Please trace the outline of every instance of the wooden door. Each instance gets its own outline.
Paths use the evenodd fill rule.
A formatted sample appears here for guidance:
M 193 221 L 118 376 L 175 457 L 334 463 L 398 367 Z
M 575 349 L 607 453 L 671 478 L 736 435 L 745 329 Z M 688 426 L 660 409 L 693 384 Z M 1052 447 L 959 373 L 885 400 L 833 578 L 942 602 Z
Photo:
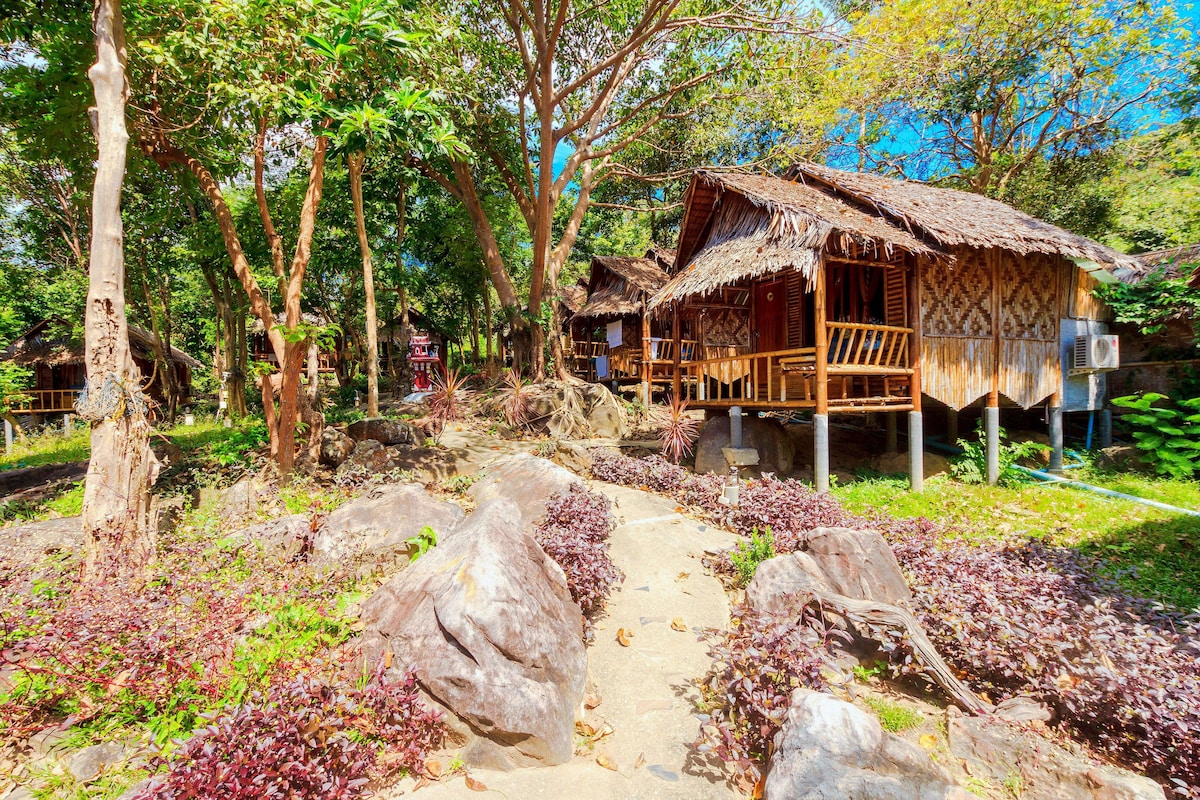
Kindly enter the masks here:
M 770 352 L 788 349 L 787 326 L 787 301 L 786 280 L 780 279 L 756 285 L 754 301 L 755 313 L 755 322 L 754 331 L 756 352 Z M 771 380 L 768 394 L 768 377 L 769 365 L 767 359 L 757 359 L 757 397 L 764 400 L 776 399 L 779 393 L 778 376 Z

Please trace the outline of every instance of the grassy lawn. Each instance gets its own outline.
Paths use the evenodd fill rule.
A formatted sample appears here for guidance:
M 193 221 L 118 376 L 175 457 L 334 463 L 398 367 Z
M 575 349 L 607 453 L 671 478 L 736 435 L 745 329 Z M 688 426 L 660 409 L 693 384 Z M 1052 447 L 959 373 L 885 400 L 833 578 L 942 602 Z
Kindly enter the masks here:
M 868 515 L 878 510 L 896 516 L 922 516 L 960 529 L 966 538 L 981 541 L 1020 536 L 1037 538 L 1059 546 L 1071 547 L 1104 560 L 1104 570 L 1135 594 L 1187 609 L 1200 607 L 1200 518 L 1169 513 L 1128 501 L 1113 499 L 1062 486 L 1033 484 L 1011 488 L 968 485 L 940 476 L 928 480 L 921 494 L 908 493 L 906 479 L 895 477 L 866 479 L 836 487 L 834 492 L 852 512 Z M 1184 507 L 1200 508 L 1200 483 L 1134 475 L 1071 471 L 1069 477 L 1137 496 Z

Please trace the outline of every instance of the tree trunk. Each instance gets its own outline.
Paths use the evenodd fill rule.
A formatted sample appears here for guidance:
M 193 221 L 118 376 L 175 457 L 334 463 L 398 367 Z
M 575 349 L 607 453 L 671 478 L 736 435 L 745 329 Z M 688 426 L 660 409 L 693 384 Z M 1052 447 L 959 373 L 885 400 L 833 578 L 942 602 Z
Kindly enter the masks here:
M 406 185 L 401 183 L 396 201 L 397 211 L 397 227 L 395 247 L 395 261 L 398 277 L 398 294 L 401 322 L 399 346 L 399 384 L 401 397 L 407 396 L 412 390 L 413 372 L 408 356 L 410 351 L 412 331 L 410 315 L 410 308 L 404 283 L 405 271 L 403 261 L 402 246 L 406 230 Z
M 85 313 L 85 354 L 88 394 L 77 403 L 77 412 L 91 423 L 91 454 L 85 486 L 82 521 L 86 549 L 83 579 L 98 583 L 113 579 L 139 579 L 155 555 L 156 533 L 151 513 L 150 490 L 160 467 L 149 446 L 145 399 L 140 390 L 141 377 L 130 352 L 124 297 L 123 229 L 120 206 L 128 137 L 125 121 L 125 45 L 120 0 L 97 0 L 94 19 L 97 60 L 88 72 L 97 98 L 93 121 L 98 143 L 93 203 L 88 297 Z
M 147 275 L 147 262 L 144 241 L 139 249 L 139 270 L 146 307 L 146 313 L 151 325 L 152 347 L 155 360 L 155 370 L 166 407 L 165 416 L 169 423 L 174 425 L 178 403 L 178 390 L 172 363 L 169 357 L 170 352 L 169 337 L 169 321 L 164 299 L 163 318 L 161 324 L 156 308 L 156 304 Z M 160 297 L 166 297 L 160 293 Z
M 286 294 L 285 260 L 282 239 L 275 229 L 266 198 L 264 182 L 265 143 L 268 119 L 264 116 L 260 121 L 254 154 L 254 182 L 256 201 L 264 231 L 270 248 L 273 272 L 276 278 L 278 290 L 282 299 Z
M 493 325 L 491 299 L 490 295 L 491 291 L 489 282 L 486 273 L 483 280 L 484 328 L 486 359 L 487 364 L 491 364 L 494 358 L 493 351 L 493 346 L 492 329 Z
M 362 172 L 365 153 L 359 152 L 348 155 L 350 186 L 357 233 L 362 259 L 366 328 L 367 417 L 379 417 L 379 369 L 376 302 L 373 275 L 372 255 L 366 231 L 362 184 Z

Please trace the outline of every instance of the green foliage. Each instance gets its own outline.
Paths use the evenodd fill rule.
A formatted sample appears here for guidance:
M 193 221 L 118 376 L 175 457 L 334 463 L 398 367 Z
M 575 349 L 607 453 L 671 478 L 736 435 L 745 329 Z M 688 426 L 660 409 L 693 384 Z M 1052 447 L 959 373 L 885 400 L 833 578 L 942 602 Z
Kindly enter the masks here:
M 920 713 L 880 697 L 864 697 L 864 703 L 876 714 L 883 729 L 892 733 L 899 733 L 920 726 L 925 720 Z
M 31 386 L 33 374 L 31 370 L 25 367 L 9 362 L 0 361 L 0 415 L 10 413 L 19 408 L 29 397 L 22 392 Z
M 735 551 L 730 554 L 731 561 L 735 569 L 738 585 L 747 586 L 753 578 L 759 564 L 775 556 L 774 540 L 771 529 L 767 527 L 761 531 L 757 527 L 753 530 L 749 541 L 739 542 Z
M 1173 401 L 1165 395 L 1151 392 L 1138 396 L 1127 396 L 1113 399 L 1112 404 L 1133 411 L 1122 416 L 1121 421 L 1131 426 L 1136 446 L 1144 453 L 1144 461 L 1152 465 L 1158 474 L 1182 479 L 1191 478 L 1200 470 L 1200 397 Z M 1167 400 L 1166 405 L 1156 405 Z
M 1191 321 L 1196 342 L 1200 344 L 1200 288 L 1193 288 L 1188 285 L 1191 265 L 1181 265 L 1183 276 L 1178 278 L 1169 278 L 1162 272 L 1155 272 L 1139 283 L 1129 284 L 1119 282 L 1099 285 L 1096 295 L 1113 309 L 1115 322 L 1136 325 L 1140 333 L 1147 336 L 1162 332 L 1169 320 L 1183 318 Z
M 1032 458 L 1049 449 L 1046 445 L 1035 442 L 1007 442 L 1005 429 L 999 428 L 999 483 L 1003 486 L 1011 486 L 1029 482 L 1031 477 L 1017 468 L 1020 461 Z M 957 444 L 964 452 L 951 463 L 951 470 L 953 476 L 964 483 L 975 484 L 985 483 L 987 478 L 987 460 L 984 431 L 981 423 L 977 429 L 978 438 L 974 440 L 959 439 Z
M 237 466 L 249 467 L 254 464 L 257 451 L 269 441 L 269 435 L 265 421 L 254 419 L 244 421 L 240 426 L 230 429 L 228 436 L 212 444 L 210 451 L 213 461 L 223 467 Z
M 410 555 L 410 563 L 415 561 L 433 547 L 437 545 L 437 534 L 431 526 L 424 526 L 416 535 L 407 539 L 406 542 L 414 549 Z

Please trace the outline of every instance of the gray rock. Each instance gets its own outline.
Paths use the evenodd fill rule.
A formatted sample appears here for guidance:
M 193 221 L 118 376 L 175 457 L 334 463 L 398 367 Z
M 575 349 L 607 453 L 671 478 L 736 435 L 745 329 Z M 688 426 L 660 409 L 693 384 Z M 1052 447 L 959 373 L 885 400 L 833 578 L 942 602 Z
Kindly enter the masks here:
M 393 470 L 412 472 L 413 481 L 423 484 L 444 480 L 459 474 L 473 472 L 475 468 L 461 460 L 455 453 L 441 448 L 419 447 L 396 447 L 389 450 Z
M 384 563 L 409 554 L 408 539 L 416 536 L 424 526 L 432 527 L 443 544 L 463 519 L 463 511 L 457 504 L 432 499 L 421 486 L 414 484 L 395 484 L 376 489 L 337 508 L 324 519 L 313 538 L 313 558 L 317 561 L 345 563 L 354 560 L 367 560 Z
M 773 473 L 782 476 L 792 472 L 795 455 L 795 447 L 784 426 L 774 420 L 748 416 L 742 419 L 743 438 L 742 447 L 757 450 L 759 461 L 757 467 L 748 467 L 745 471 L 749 474 Z M 716 415 L 707 420 L 695 445 L 695 472 L 701 473 L 729 474 L 729 467 L 722 450 L 731 447 L 729 419 L 727 415 Z
M 83 536 L 80 517 L 76 516 L 41 521 L 0 528 L 0 566 L 33 565 L 49 554 L 60 552 L 80 552 L 83 545 Z
M 386 445 L 395 445 L 399 444 L 414 445 L 423 442 L 423 437 L 419 436 L 417 429 L 410 423 L 399 420 L 383 418 L 367 418 L 353 423 L 347 427 L 347 434 L 356 441 L 361 442 L 368 440 L 374 440 Z
M 66 770 L 77 782 L 86 783 L 96 779 L 109 767 L 126 759 L 127 749 L 124 745 L 114 742 L 108 742 L 87 747 L 69 754 L 63 759 Z
M 344 474 L 358 471 L 373 472 L 385 472 L 392 469 L 394 465 L 389 452 L 380 441 L 368 439 L 359 442 L 349 456 L 337 469 L 338 474 Z
M 229 541 L 235 545 L 257 547 L 266 550 L 276 550 L 288 557 L 296 556 L 303 550 L 310 533 L 310 525 L 308 516 L 297 514 L 277 518 L 237 531 L 229 536 Z
M 274 516 L 285 510 L 277 493 L 258 478 L 243 478 L 233 485 L 221 490 L 202 490 L 200 501 L 201 506 L 211 505 L 214 514 L 230 527 L 255 521 L 263 516 Z
M 800 688 L 794 691 L 784 725 L 775 738 L 775 751 L 770 760 L 764 795 L 767 800 L 968 800 L 974 796 L 954 785 L 950 776 L 917 746 L 893 734 L 884 732 L 876 718 L 851 704 L 828 695 Z
M 587 448 L 574 443 L 558 440 L 555 444 L 555 452 L 551 459 L 561 466 L 579 475 L 585 475 L 589 473 L 592 465 L 592 458 Z
M 973 774 L 985 776 L 998 783 L 1020 779 L 1022 800 L 1165 800 L 1164 790 L 1158 783 L 1130 771 L 1092 761 L 1081 753 L 1075 753 L 1028 730 L 994 717 L 965 717 L 952 707 L 946 712 L 950 749 L 954 756 L 965 760 Z
M 587 413 L 587 420 L 594 436 L 613 439 L 621 439 L 629 432 L 623 414 L 620 409 L 608 404 L 596 404 Z
M 326 428 L 322 433 L 319 457 L 320 463 L 332 467 L 338 467 L 348 458 L 355 449 L 356 441 L 350 436 L 334 428 Z
M 35 800 L 35 796 L 32 791 L 22 786 L 17 786 L 4 796 L 3 800 Z
M 856 599 L 903 605 L 911 601 L 912 595 L 891 549 L 879 532 L 839 528 L 817 528 L 805 535 L 805 550 L 774 557 L 760 564 L 747 590 L 747 600 L 754 608 L 776 612 L 786 610 L 785 596 L 816 589 Z
M 544 516 L 547 505 L 555 496 L 566 493 L 572 484 L 579 482 L 579 478 L 573 473 L 550 461 L 527 454 L 516 454 L 494 462 L 483 470 L 479 479 L 469 488 L 468 493 L 476 503 L 481 505 L 497 498 L 506 498 L 515 502 L 522 526 L 527 528 Z
M 567 589 L 563 573 L 518 523 L 519 511 L 511 501 L 502 499 L 481 505 L 445 543 L 439 544 L 377 591 L 362 607 L 362 652 L 370 665 L 390 651 L 394 656 L 391 672 L 397 676 L 411 669 L 428 695 L 462 723 L 470 738 L 462 758 L 471 766 L 505 768 L 535 764 L 561 764 L 573 758 L 574 724 L 584 696 L 588 660 L 582 642 L 583 618 Z
M 31 751 L 36 754 L 45 755 L 62 749 L 62 743 L 70 738 L 73 732 L 68 728 L 56 727 L 42 730 L 30 737 L 27 743 Z

